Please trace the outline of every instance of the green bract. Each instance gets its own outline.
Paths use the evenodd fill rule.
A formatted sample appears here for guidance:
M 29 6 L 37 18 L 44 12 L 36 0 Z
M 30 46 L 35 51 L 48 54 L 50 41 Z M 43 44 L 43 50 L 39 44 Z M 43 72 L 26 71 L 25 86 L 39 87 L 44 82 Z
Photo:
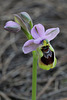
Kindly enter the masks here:
M 21 17 L 16 14 L 14 14 L 14 18 L 16 23 L 18 23 L 21 27 L 21 28 L 27 37 L 28 39 L 32 39 L 32 37 L 29 31 L 24 22 L 24 21 L 20 18 Z

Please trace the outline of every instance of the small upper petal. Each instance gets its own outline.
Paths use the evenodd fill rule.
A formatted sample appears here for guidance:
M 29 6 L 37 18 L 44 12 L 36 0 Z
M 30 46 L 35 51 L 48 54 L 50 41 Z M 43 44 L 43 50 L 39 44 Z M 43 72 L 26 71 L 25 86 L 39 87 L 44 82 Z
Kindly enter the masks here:
M 21 30 L 21 28 L 19 24 L 13 21 L 8 21 L 4 27 L 5 30 L 13 32 L 17 32 Z
M 28 40 L 27 43 L 26 41 L 22 48 L 23 52 L 26 54 L 32 51 L 36 50 L 36 49 L 39 45 L 40 44 L 35 44 L 34 41 L 34 39 L 30 39 L 32 40 Z
M 41 24 L 37 24 L 36 26 L 35 24 L 31 31 L 31 34 L 34 39 L 36 39 L 40 37 L 42 37 L 46 34 L 43 33 L 45 33 L 45 29 L 43 25 Z
M 60 31 L 58 27 L 56 28 L 51 28 L 47 30 L 46 30 L 45 34 L 45 38 L 50 41 L 54 39 L 58 34 Z

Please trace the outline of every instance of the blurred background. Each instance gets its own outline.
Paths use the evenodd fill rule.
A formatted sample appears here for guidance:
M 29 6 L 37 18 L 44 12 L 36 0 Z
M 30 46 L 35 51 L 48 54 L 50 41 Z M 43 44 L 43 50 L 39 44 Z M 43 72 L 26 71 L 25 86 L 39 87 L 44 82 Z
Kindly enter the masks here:
M 55 49 L 56 55 L 58 62 L 55 68 L 51 70 L 47 71 L 43 70 L 38 67 L 37 68 L 37 100 L 67 100 L 67 0 L 0 0 L 0 100 L 31 100 L 32 88 L 32 61 L 33 63 L 32 53 L 27 54 L 25 55 L 22 51 L 22 47 L 24 43 L 27 39 L 22 31 L 19 31 L 21 32 L 15 34 L 7 32 L 4 28 L 5 23 L 10 20 L 13 20 L 14 18 L 13 14 L 17 14 L 25 11 L 29 13 L 34 23 L 35 24 L 36 24 L 40 23 L 44 25 L 45 29 L 51 28 L 54 27 L 59 27 L 60 29 L 60 33 L 55 39 L 51 41 L 51 43 Z

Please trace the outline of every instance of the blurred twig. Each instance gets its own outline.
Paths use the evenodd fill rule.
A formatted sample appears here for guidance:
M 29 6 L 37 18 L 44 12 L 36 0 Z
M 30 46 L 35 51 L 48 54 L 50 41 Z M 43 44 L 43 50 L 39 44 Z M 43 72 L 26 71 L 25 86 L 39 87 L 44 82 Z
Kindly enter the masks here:
M 10 41 L 5 41 L 5 43 L 3 47 L 2 47 L 0 51 L 0 55 L 1 57 L 3 53 L 4 53 L 8 46 L 9 46 L 14 43 L 14 42 L 18 40 L 19 36 L 17 34 L 17 37 L 14 41 L 14 37 L 9 40 Z
M 38 100 L 39 98 L 48 88 L 55 79 L 58 74 L 59 76 L 60 72 L 61 72 L 66 69 L 67 69 L 67 64 L 65 67 L 64 65 L 61 69 L 60 67 L 58 71 L 54 73 L 53 77 L 50 78 L 48 82 L 38 94 L 37 97 Z
M 15 34 L 13 33 L 10 34 L 10 39 L 14 38 L 13 39 L 13 41 L 14 41 L 12 45 L 11 43 L 11 45 L 15 52 L 19 51 L 18 50 L 18 49 L 15 42 Z
M 4 92 L 0 91 L 0 96 L 6 100 L 11 100 Z
M 61 92 L 67 91 L 67 87 L 66 87 L 59 89 L 55 91 L 49 93 L 43 96 L 42 98 L 47 98 L 47 97 L 55 95 Z
M 11 92 L 12 93 L 7 94 L 7 95 L 12 97 L 16 99 L 25 100 L 31 100 L 27 98 L 29 97 L 25 97 L 22 95 L 17 95 Z
M 5 75 L 6 73 L 6 69 L 7 71 L 8 66 L 13 58 L 15 57 L 15 53 L 11 53 L 11 55 L 9 55 L 8 59 L 7 57 L 4 63 L 4 66 L 2 70 L 2 74 Z

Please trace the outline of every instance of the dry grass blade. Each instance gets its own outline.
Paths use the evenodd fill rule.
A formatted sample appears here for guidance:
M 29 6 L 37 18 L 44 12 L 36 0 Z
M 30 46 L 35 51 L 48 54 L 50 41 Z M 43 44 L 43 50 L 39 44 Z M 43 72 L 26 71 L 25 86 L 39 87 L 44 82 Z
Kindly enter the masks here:
M 29 99 L 28 98 L 23 96 L 24 95 L 17 95 L 11 92 L 12 93 L 7 94 L 7 95 L 12 97 L 16 99 L 23 100 L 31 100 Z
M 4 92 L 0 91 L 0 96 L 6 100 L 11 100 Z
M 0 85 L 3 81 L 7 80 L 10 76 L 14 77 L 13 76 L 18 73 L 22 73 L 23 70 L 23 74 L 24 74 L 26 70 L 25 66 L 23 66 L 23 64 L 20 66 L 19 66 L 16 68 L 8 72 L 7 74 L 3 75 L 1 79 L 0 80 Z M 25 71 L 24 72 L 24 70 L 25 70 Z
M 12 53 L 11 54 L 6 60 L 4 63 L 4 66 L 2 70 L 2 74 L 5 75 L 6 73 L 6 69 L 7 71 L 8 66 L 13 58 L 16 56 L 14 55 L 16 54 Z
M 47 98 L 47 97 L 55 95 L 61 92 L 67 91 L 67 87 L 60 89 L 49 93 L 49 94 L 44 95 L 42 98 Z
M 55 79 L 58 74 L 59 76 L 59 73 L 66 69 L 67 69 L 67 65 L 65 66 L 61 67 L 63 68 L 58 68 L 60 69 L 56 72 L 55 73 L 53 76 L 53 77 L 50 78 L 48 82 L 43 88 L 41 91 L 41 92 L 38 93 L 37 98 L 38 100 L 40 96 L 47 90 L 50 85 Z
M 11 33 L 10 38 L 11 40 L 13 38 L 14 43 L 12 44 L 11 45 L 15 52 L 19 51 L 18 50 L 18 49 L 15 42 L 15 34 L 13 33 Z
M 2 55 L 8 47 L 9 46 L 14 43 L 14 42 L 18 40 L 19 36 L 18 35 L 15 41 L 14 38 L 14 37 L 9 40 L 10 41 L 5 41 L 5 45 L 1 48 L 0 52 L 0 56 L 2 56 Z
M 4 44 L 4 40 L 5 38 L 8 34 L 8 32 L 4 32 L 6 33 L 1 35 L 3 36 L 0 37 L 0 45 L 3 41 Z
M 67 100 L 67 98 L 60 98 L 62 99 L 57 99 L 60 100 Z

